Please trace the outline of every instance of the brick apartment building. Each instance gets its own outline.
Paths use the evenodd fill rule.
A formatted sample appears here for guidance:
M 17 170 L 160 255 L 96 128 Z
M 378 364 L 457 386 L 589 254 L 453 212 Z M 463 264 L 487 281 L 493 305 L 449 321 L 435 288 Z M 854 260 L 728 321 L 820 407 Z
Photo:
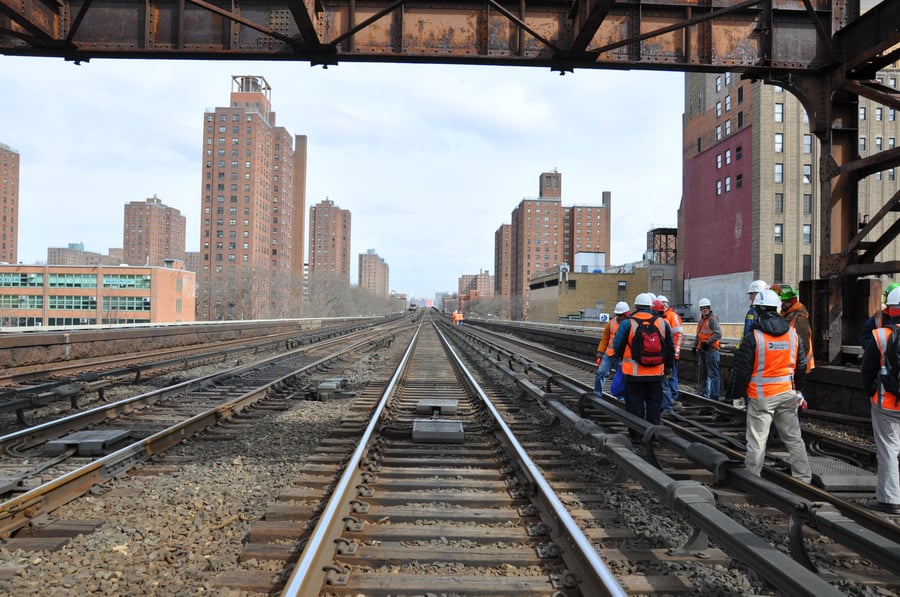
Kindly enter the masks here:
M 135 266 L 163 266 L 168 258 L 185 262 L 185 252 L 186 219 L 179 210 L 165 205 L 162 200 L 155 196 L 144 201 L 131 201 L 124 206 L 123 251 L 124 263 Z
M 562 202 L 562 175 L 558 172 L 545 172 L 539 176 L 539 197 L 522 199 L 512 213 L 509 237 L 508 264 L 506 257 L 506 234 L 502 227 L 495 234 L 495 270 L 502 292 L 507 274 L 509 279 L 509 295 L 500 295 L 510 304 L 510 316 L 514 319 L 528 319 L 531 278 L 558 271 L 563 264 L 571 271 L 582 273 L 602 272 L 609 263 L 610 249 L 610 226 L 611 194 L 603 191 L 601 204 L 564 206 Z
M 308 253 L 309 275 L 311 280 L 318 276 L 333 276 L 349 284 L 350 266 L 351 212 L 341 208 L 328 198 L 311 207 L 309 211 L 309 248 Z
M 389 265 L 376 253 L 375 249 L 370 249 L 365 253 L 359 254 L 358 273 L 358 286 L 377 296 L 387 297 L 390 296 L 389 285 Z
M 285 127 L 278 126 L 271 102 L 271 88 L 262 76 L 233 76 L 229 105 L 204 113 L 200 240 L 198 318 L 205 320 L 273 318 L 298 315 L 302 308 L 302 291 L 307 140 L 305 136 L 292 137 Z
M 0 207 L 2 211 L 0 215 L 0 262 L 17 263 L 18 235 L 19 193 L 20 167 L 20 155 L 18 151 L 0 142 Z
M 819 191 L 820 146 L 810 127 L 805 109 L 795 97 L 780 87 L 740 79 L 739 75 L 686 73 L 685 78 L 685 112 L 683 134 L 683 195 L 679 215 L 678 279 L 683 281 L 677 301 L 696 304 L 700 297 L 709 298 L 722 321 L 740 321 L 747 309 L 745 290 L 754 278 L 793 285 L 819 277 L 821 214 Z M 895 147 L 900 132 L 894 108 L 886 108 L 859 97 L 859 156 Z M 899 191 L 896 167 L 867 176 L 859 185 L 859 209 L 860 227 Z M 897 88 L 900 71 L 896 62 L 876 75 L 885 86 Z M 884 261 L 900 259 L 900 243 L 893 241 L 879 256 Z M 894 220 L 889 218 L 875 232 L 880 235 Z

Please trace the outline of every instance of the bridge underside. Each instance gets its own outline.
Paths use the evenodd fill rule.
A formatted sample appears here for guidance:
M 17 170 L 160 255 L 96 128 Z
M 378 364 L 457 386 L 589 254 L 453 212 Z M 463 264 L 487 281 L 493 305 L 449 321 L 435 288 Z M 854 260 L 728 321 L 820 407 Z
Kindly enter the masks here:
M 833 361 L 840 359 L 841 345 L 853 343 L 868 304 L 858 299 L 860 277 L 900 271 L 900 262 L 879 262 L 878 255 L 900 233 L 900 219 L 878 236 L 874 228 L 900 212 L 900 195 L 894 196 L 866 225 L 858 222 L 858 183 L 870 174 L 900 165 L 900 147 L 858 158 L 858 96 L 900 110 L 898 90 L 877 84 L 875 73 L 900 59 L 900 1 L 884 0 L 860 15 L 860 0 L 597 0 L 553 1 L 383 0 L 238 0 L 211 2 L 204 0 L 0 0 L 0 54 L 59 57 L 77 62 L 98 58 L 144 58 L 305 61 L 326 67 L 343 61 L 440 63 L 535 66 L 566 72 L 577 68 L 662 70 L 700 72 L 732 72 L 782 86 L 795 94 L 807 109 L 812 131 L 822 143 L 821 184 L 822 221 L 820 274 L 827 279 L 817 286 L 821 298 L 813 328 L 827 332 L 818 334 L 817 356 Z

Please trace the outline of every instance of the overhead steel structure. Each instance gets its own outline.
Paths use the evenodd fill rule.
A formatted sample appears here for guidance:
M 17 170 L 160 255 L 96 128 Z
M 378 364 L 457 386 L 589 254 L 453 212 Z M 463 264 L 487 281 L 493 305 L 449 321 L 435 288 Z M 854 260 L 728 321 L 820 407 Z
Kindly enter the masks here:
M 894 196 L 865 224 L 858 220 L 858 182 L 869 175 L 900 164 L 900 147 L 860 159 L 858 152 L 858 96 L 900 110 L 899 90 L 877 84 L 874 73 L 900 58 L 900 0 L 521 0 L 512 3 L 489 0 L 238 0 L 212 2 L 205 0 L 0 0 L 0 54 L 55 57 L 77 62 L 97 58 L 254 59 L 304 61 L 327 67 L 343 61 L 442 63 L 548 67 L 563 73 L 579 68 L 730 72 L 781 86 L 797 96 L 808 112 L 811 129 L 822 144 L 820 171 L 822 218 L 820 276 L 813 296 L 818 358 L 840 359 L 841 344 L 853 344 L 871 300 L 856 282 L 860 277 L 900 271 L 900 262 L 878 262 L 878 254 L 900 233 L 900 219 L 879 236 L 873 230 L 900 211 L 900 194 Z

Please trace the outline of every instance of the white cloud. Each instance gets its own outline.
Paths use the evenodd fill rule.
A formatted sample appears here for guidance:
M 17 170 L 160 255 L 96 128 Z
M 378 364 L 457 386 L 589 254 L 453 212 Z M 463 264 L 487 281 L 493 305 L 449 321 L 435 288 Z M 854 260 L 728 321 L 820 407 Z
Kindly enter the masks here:
M 352 213 L 352 278 L 355 284 L 356 255 L 373 247 L 390 266 L 392 290 L 430 298 L 435 291 L 456 290 L 458 276 L 493 269 L 493 234 L 523 197 L 537 196 L 539 173 L 556 168 L 563 174 L 563 203 L 599 203 L 603 191 L 612 191 L 612 261 L 618 263 L 640 259 L 649 227 L 674 226 L 681 193 L 681 126 L 683 74 L 580 70 L 562 77 L 548 69 L 419 65 L 343 64 L 324 70 L 304 63 L 141 61 L 94 61 L 78 66 L 56 59 L 2 57 L 4 72 L 0 141 L 21 152 L 19 258 L 26 263 L 46 259 L 46 247 L 84 241 L 87 250 L 102 251 L 122 245 L 123 204 L 156 195 L 188 218 L 188 250 L 198 250 L 203 112 L 228 103 L 232 74 L 263 75 L 269 82 L 278 123 L 294 134 L 308 135 L 308 205 L 328 197 Z

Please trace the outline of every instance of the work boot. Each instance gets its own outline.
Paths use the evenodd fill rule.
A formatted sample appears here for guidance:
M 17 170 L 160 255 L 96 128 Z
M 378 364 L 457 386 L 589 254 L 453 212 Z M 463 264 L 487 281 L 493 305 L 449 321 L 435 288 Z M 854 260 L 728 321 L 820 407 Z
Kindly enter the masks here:
M 746 410 L 746 405 L 744 399 L 740 398 L 732 400 L 732 406 L 737 409 L 742 410 Z

